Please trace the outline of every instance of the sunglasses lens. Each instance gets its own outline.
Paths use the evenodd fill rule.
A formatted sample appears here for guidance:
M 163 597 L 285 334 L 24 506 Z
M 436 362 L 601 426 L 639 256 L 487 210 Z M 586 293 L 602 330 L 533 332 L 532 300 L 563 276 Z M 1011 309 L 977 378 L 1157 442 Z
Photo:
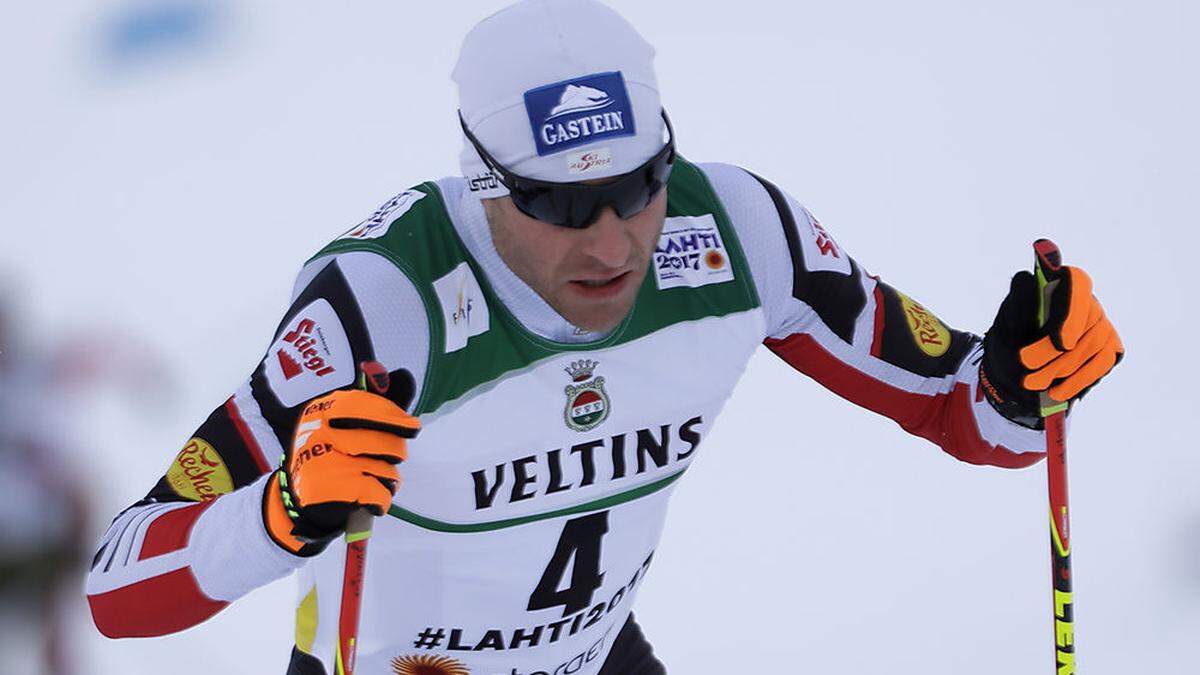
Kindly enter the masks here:
M 514 205 L 523 213 L 535 219 L 552 224 L 559 225 L 565 218 L 565 213 L 555 204 L 555 193 L 547 187 L 523 185 L 521 181 L 514 181 L 509 186 L 510 196 Z
M 604 206 L 611 205 L 619 217 L 627 219 L 637 215 L 650 204 L 664 186 L 670 173 L 671 165 L 669 154 L 664 153 L 649 163 L 611 184 L 592 186 L 567 185 L 551 186 L 546 184 L 524 185 L 518 179 L 510 188 L 510 195 L 519 210 L 535 219 L 551 224 L 579 229 L 585 228 L 593 223 Z
M 674 158 L 674 137 L 665 110 L 662 115 L 668 130 L 668 144 L 653 158 L 641 166 L 611 183 L 596 185 L 584 185 L 577 183 L 554 183 L 526 178 L 509 172 L 491 157 L 472 134 L 460 114 L 460 123 L 467 137 L 486 164 L 506 187 L 515 206 L 523 213 L 542 222 L 577 229 L 586 228 L 594 222 L 604 206 L 611 206 L 620 218 L 629 219 L 645 209 L 665 185 L 670 174 Z
M 665 185 L 665 177 L 670 171 L 670 164 L 664 157 L 660 163 L 656 161 L 654 165 L 646 167 L 645 173 L 636 177 L 630 175 L 630 185 L 617 198 L 614 202 L 614 207 L 620 217 L 624 219 L 631 218 L 644 209 L 650 204 Z

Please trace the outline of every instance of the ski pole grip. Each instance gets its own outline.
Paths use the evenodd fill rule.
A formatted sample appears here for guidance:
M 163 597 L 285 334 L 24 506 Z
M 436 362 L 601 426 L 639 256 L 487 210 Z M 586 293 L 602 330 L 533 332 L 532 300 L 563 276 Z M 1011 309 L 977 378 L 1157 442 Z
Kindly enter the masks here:
M 1034 241 L 1035 261 L 1034 273 L 1037 281 L 1039 295 L 1038 300 L 1038 328 L 1044 327 L 1048 320 L 1052 296 L 1062 277 L 1062 253 L 1054 242 L 1044 237 Z M 1069 403 L 1054 400 L 1045 391 L 1039 395 L 1040 413 L 1043 418 L 1067 410 Z
M 390 387 L 390 376 L 385 367 L 377 361 L 371 360 L 360 362 L 355 387 L 362 390 L 382 396 L 386 396 Z M 354 511 L 349 515 L 345 530 L 346 542 L 351 543 L 368 538 L 371 534 L 374 522 L 374 516 L 366 508 L 361 508 Z
M 351 543 L 365 539 L 371 535 L 375 518 L 372 513 L 363 507 L 352 512 L 348 517 L 345 529 L 345 537 L 347 542 Z
M 1047 321 L 1052 295 L 1061 277 L 1062 263 L 1061 253 L 1057 246 L 1049 239 L 1041 238 L 1034 242 L 1035 260 L 1035 267 L 1034 271 L 1037 281 L 1039 293 L 1038 316 L 1038 327 L 1043 327 Z

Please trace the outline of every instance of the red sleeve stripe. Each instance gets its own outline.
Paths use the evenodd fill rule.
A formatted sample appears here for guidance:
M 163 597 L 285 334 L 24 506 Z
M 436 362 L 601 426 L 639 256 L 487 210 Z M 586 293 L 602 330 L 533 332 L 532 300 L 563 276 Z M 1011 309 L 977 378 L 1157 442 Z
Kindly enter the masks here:
M 215 500 L 211 500 L 190 506 L 169 511 L 156 518 L 147 528 L 138 557 L 138 561 L 182 549 L 186 546 L 193 526 L 198 518 Z
M 210 599 L 201 591 L 190 569 L 185 567 L 108 592 L 87 596 L 94 622 L 102 634 L 111 638 L 160 636 L 176 632 L 200 623 L 223 609 L 229 603 Z
M 798 333 L 783 339 L 767 339 L 764 344 L 791 365 L 843 398 L 894 420 L 907 431 L 936 443 L 953 456 L 967 463 L 992 465 L 1007 468 L 1017 468 L 1033 465 L 1043 456 L 1037 453 L 1016 453 L 1003 446 L 988 444 L 980 434 L 972 411 L 970 385 L 958 382 L 950 392 L 931 395 L 908 392 L 875 379 L 836 358 L 809 334 Z
M 880 358 L 885 319 L 885 301 L 881 291 L 878 278 L 875 278 L 876 283 L 873 294 L 875 306 L 874 312 L 873 337 L 870 349 L 870 353 L 872 357 Z
M 267 462 L 263 451 L 248 427 L 232 397 L 225 402 L 226 411 L 245 445 L 252 450 L 252 455 L 261 472 L 266 473 L 272 469 Z

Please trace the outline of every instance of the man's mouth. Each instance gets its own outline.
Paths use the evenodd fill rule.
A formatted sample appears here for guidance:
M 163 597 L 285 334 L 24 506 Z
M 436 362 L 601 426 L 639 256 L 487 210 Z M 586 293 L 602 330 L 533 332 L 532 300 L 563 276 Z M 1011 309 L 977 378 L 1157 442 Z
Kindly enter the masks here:
M 581 279 L 573 280 L 569 283 L 577 292 L 585 297 L 597 299 L 605 298 L 614 295 L 624 288 L 629 278 L 629 272 L 624 272 L 615 276 L 597 279 Z

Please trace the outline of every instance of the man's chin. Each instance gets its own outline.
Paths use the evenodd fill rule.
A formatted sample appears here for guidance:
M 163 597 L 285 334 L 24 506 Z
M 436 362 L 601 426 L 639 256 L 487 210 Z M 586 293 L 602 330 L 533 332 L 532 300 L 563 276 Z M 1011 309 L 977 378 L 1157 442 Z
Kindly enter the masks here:
M 558 311 L 570 323 L 580 329 L 595 333 L 607 332 L 619 325 L 631 311 L 633 305 L 632 298 L 622 298 L 609 301 L 581 301 L 577 298 Z
M 629 307 L 623 310 L 605 308 L 603 310 L 596 308 L 588 310 L 578 310 L 571 312 L 571 316 L 564 316 L 571 324 L 582 330 L 593 333 L 605 333 L 619 325 L 629 312 Z
M 558 287 L 554 303 L 550 303 L 561 316 L 577 328 L 593 333 L 605 333 L 618 326 L 631 312 L 646 274 L 636 269 L 616 279 L 615 288 L 605 289 L 588 288 L 582 283 L 572 280 Z

